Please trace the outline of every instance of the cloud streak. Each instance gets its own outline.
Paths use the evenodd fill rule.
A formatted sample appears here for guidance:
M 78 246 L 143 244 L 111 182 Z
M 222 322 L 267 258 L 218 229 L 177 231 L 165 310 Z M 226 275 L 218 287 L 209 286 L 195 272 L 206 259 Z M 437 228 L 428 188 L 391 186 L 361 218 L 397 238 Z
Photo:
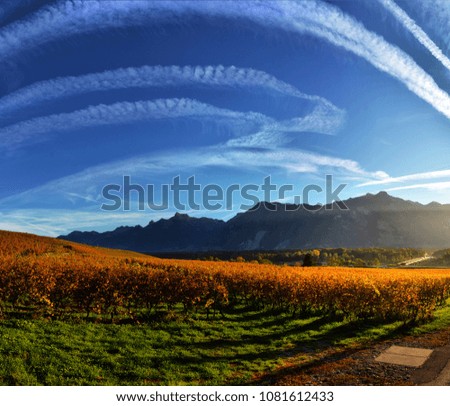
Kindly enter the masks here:
M 27 107 L 91 92 L 133 88 L 194 86 L 205 85 L 211 87 L 226 87 L 242 89 L 249 88 L 276 92 L 282 95 L 308 100 L 321 105 L 324 112 L 324 119 L 328 116 L 339 116 L 335 118 L 342 118 L 343 112 L 327 100 L 318 96 L 304 94 L 294 87 L 262 71 L 248 68 L 239 68 L 234 66 L 226 67 L 220 66 L 148 66 L 124 68 L 79 76 L 62 77 L 50 80 L 38 82 L 7 95 L 0 99 L 0 110 L 1 116 Z
M 450 170 L 442 170 L 440 171 L 434 171 L 418 173 L 403 176 L 395 177 L 386 177 L 383 179 L 378 180 L 374 180 L 357 185 L 359 187 L 369 186 L 376 185 L 383 185 L 395 183 L 401 183 L 422 180 L 439 179 L 446 178 L 450 178 Z
M 450 189 L 450 181 L 446 181 L 448 182 L 441 182 L 427 183 L 415 184 L 411 185 L 388 188 L 387 191 L 413 190 L 414 189 L 424 189 L 432 191 L 449 191 Z
M 92 1 L 72 1 L 58 2 L 55 6 L 49 6 L 28 18 L 10 25 L 0 31 L 0 58 L 6 59 L 21 51 L 76 34 L 90 32 L 106 28 L 133 25 L 156 19 L 171 19 L 182 14 L 199 14 L 212 17 L 245 18 L 264 26 L 275 27 L 288 31 L 303 34 L 308 33 L 353 53 L 366 60 L 379 70 L 388 74 L 400 81 L 410 90 L 450 119 L 450 98 L 420 66 L 406 53 L 385 41 L 381 36 L 367 30 L 363 25 L 333 6 L 313 0 L 297 2 L 286 1 L 280 2 L 250 1 L 229 2 L 207 1 L 154 1 L 150 2 Z
M 97 126 L 124 124 L 135 122 L 162 119 L 172 119 L 186 117 L 194 119 L 211 119 L 216 123 L 225 122 L 233 122 L 246 129 L 250 130 L 266 126 L 271 127 L 277 124 L 274 120 L 260 113 L 250 112 L 243 113 L 216 107 L 192 99 L 180 98 L 160 99 L 147 101 L 127 102 L 120 102 L 109 105 L 103 105 L 91 106 L 87 108 L 69 113 L 56 114 L 48 116 L 35 118 L 6 127 L 0 130 L 0 147 L 12 149 L 16 148 L 20 145 L 40 142 L 43 140 L 37 135 L 87 128 Z
M 98 211 L 82 210 L 50 209 L 15 209 L 0 211 L 0 229 L 12 231 L 34 233 L 40 235 L 57 236 L 68 232 L 75 229 L 82 230 L 86 229 L 111 228 L 112 224 L 121 224 L 132 221 L 139 224 L 146 225 L 150 219 L 157 220 L 161 218 L 167 218 L 172 216 L 175 212 L 169 211 L 162 213 L 131 213 L 117 212 L 113 213 L 102 212 L 100 216 Z
M 254 134 L 240 138 L 236 141 L 240 145 L 253 145 L 257 142 L 268 146 L 283 143 L 282 133 L 307 132 L 315 132 L 325 134 L 335 134 L 341 127 L 345 119 L 345 112 L 323 98 L 304 94 L 295 88 L 261 71 L 232 67 L 225 68 L 221 66 L 193 67 L 160 67 L 162 66 L 122 69 L 77 77 L 60 78 L 31 85 L 0 100 L 0 107 L 4 110 L 21 108 L 32 103 L 40 103 L 45 100 L 53 100 L 66 96 L 98 90 L 107 90 L 137 86 L 173 86 L 201 84 L 211 86 L 249 87 L 276 91 L 282 94 L 313 101 L 316 105 L 310 114 L 288 120 L 279 121 L 257 112 L 238 112 L 213 106 L 191 99 L 160 99 L 151 101 L 120 102 L 109 105 L 99 105 L 68 113 L 64 113 L 35 118 L 14 124 L 0 129 L 0 147 L 14 149 L 23 144 L 37 143 L 44 140 L 39 135 L 106 125 L 122 124 L 159 119 L 178 118 L 183 117 L 221 122 L 234 122 L 242 129 Z
M 344 176 L 349 175 L 361 179 L 379 179 L 387 175 L 383 172 L 369 172 L 363 169 L 357 161 L 312 153 L 307 151 L 284 148 L 275 148 L 236 147 L 223 144 L 197 149 L 186 149 L 142 156 L 117 161 L 88 168 L 72 175 L 57 179 L 32 189 L 0 200 L 0 208 L 14 207 L 31 205 L 35 207 L 38 201 L 46 207 L 51 206 L 56 208 L 67 203 L 99 207 L 101 200 L 101 190 L 106 184 L 115 183 L 121 183 L 124 175 L 130 175 L 137 181 L 159 180 L 164 179 L 166 184 L 171 177 L 184 174 L 190 176 L 202 170 L 214 167 L 226 170 L 232 168 L 247 173 L 251 172 L 256 173 L 269 169 L 273 172 L 280 171 L 296 174 L 306 173 L 315 174 L 326 172 Z M 98 205 L 93 204 L 97 201 Z
M 431 1 L 417 0 L 410 0 L 406 3 L 414 12 L 419 14 L 422 21 L 422 25 L 426 25 L 427 29 L 428 30 L 436 35 L 436 39 L 438 40 L 447 46 L 447 52 L 450 48 L 450 9 L 448 0 L 435 0 Z
M 438 87 L 433 78 L 429 75 L 407 54 L 398 48 L 385 41 L 382 37 L 365 29 L 363 25 L 345 14 L 337 8 L 312 1 L 295 3 L 280 2 L 281 6 L 292 19 L 292 25 L 302 31 L 307 32 L 322 38 L 335 45 L 343 48 L 365 59 L 379 70 L 388 74 L 400 81 L 411 91 L 424 100 L 448 118 L 450 118 L 450 98 L 448 94 Z
M 450 60 L 442 51 L 422 29 L 407 13 L 392 0 L 378 0 L 387 10 L 391 12 L 398 21 L 434 56 L 437 60 L 441 62 L 443 66 L 450 70 Z

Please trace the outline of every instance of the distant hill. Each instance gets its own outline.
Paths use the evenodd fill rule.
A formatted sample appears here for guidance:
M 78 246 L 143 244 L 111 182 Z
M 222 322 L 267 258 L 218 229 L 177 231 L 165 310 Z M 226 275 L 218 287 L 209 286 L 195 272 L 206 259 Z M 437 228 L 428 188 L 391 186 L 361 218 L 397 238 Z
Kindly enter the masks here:
M 272 203 L 260 203 L 248 211 L 238 214 L 227 222 L 206 218 L 194 218 L 184 214 L 177 214 L 170 219 L 151 222 L 146 226 L 120 227 L 112 231 L 102 233 L 76 231 L 61 237 L 67 240 L 105 247 L 125 249 L 142 252 L 178 252 L 224 250 L 232 251 L 249 250 L 276 250 L 337 247 L 356 248 L 376 247 L 447 248 L 450 244 L 450 205 L 443 205 L 434 202 L 426 205 L 393 197 L 383 191 L 375 195 L 371 194 L 343 201 L 349 210 L 341 210 L 336 203 L 325 206 L 313 206 Z
M 168 220 L 164 219 L 155 222 L 151 221 L 145 228 L 139 225 L 132 227 L 121 227 L 109 232 L 99 233 L 94 231 L 90 232 L 83 232 L 75 231 L 66 236 L 58 237 L 66 240 L 84 243 L 89 245 L 130 250 L 141 252 L 190 251 L 200 250 L 202 251 L 212 249 L 221 245 L 226 226 L 224 221 L 205 218 L 194 218 L 187 215 L 178 213 Z
M 85 258 L 86 257 L 95 257 L 100 258 L 111 257 L 142 258 L 149 259 L 150 256 L 135 252 L 116 250 L 100 247 L 93 247 L 88 245 L 66 241 L 59 239 L 48 237 L 39 236 L 32 234 L 7 231 L 0 230 L 0 258 L 12 257 L 27 257 L 40 256 L 65 258 L 65 256 Z

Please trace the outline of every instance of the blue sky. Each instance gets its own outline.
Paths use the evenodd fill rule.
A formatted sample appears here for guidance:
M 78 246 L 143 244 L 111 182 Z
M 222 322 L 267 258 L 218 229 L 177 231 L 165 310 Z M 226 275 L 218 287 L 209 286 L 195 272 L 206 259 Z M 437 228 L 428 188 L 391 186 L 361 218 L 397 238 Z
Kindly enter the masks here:
M 101 190 L 108 184 L 122 184 L 123 175 L 131 176 L 133 184 L 154 184 L 156 192 L 178 175 L 184 182 L 192 175 L 200 185 L 215 183 L 226 189 L 231 184 L 261 184 L 268 175 L 276 185 L 292 184 L 296 189 L 285 197 L 289 202 L 308 184 L 324 185 L 326 175 L 331 173 L 335 185 L 346 183 L 341 199 L 386 190 L 392 195 L 416 201 L 450 203 L 450 2 L 446 0 L 264 1 L 260 2 L 176 1 L 2 1 L 0 5 L 0 186 L 0 228 L 54 236 L 77 229 L 109 230 L 119 225 L 147 224 L 151 220 L 172 216 L 176 209 L 139 211 L 132 201 L 132 210 L 103 211 L 100 206 L 106 202 Z M 239 198 L 231 210 L 186 210 L 192 215 L 230 219 L 239 209 Z M 317 193 L 311 203 L 324 202 L 325 196 Z

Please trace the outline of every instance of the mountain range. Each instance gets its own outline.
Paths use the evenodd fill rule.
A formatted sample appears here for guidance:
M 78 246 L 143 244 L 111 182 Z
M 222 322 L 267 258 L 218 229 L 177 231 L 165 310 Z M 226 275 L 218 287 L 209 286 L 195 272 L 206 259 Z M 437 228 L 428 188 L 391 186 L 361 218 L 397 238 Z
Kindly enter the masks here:
M 197 218 L 178 213 L 171 218 L 152 221 L 146 226 L 123 226 L 111 231 L 101 233 L 94 231 L 84 232 L 76 231 L 58 238 L 102 247 L 124 249 L 147 253 L 156 252 L 240 251 L 247 250 L 277 250 L 344 247 L 350 248 L 385 247 L 434 248 L 448 248 L 450 244 L 450 204 L 441 204 L 434 202 L 426 205 L 393 197 L 383 191 L 375 195 L 370 194 L 327 205 L 313 206 L 262 202 L 226 221 L 207 218 Z

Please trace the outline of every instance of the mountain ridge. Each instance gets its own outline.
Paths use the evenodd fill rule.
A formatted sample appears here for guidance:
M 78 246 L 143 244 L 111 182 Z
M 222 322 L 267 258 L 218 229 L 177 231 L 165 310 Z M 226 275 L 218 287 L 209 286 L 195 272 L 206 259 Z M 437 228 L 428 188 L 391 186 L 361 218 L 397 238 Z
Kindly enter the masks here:
M 381 247 L 440 248 L 448 247 L 450 240 L 450 205 L 433 202 L 425 205 L 391 196 L 385 192 L 373 193 L 325 205 L 286 204 L 277 202 L 260 202 L 247 211 L 239 213 L 227 221 L 204 217 L 196 218 L 179 212 L 169 219 L 152 220 L 145 226 L 121 226 L 114 230 L 101 233 L 94 231 L 83 232 L 77 231 L 57 238 L 110 248 L 117 248 L 143 252 L 160 252 L 230 250 L 330 248 L 334 247 L 357 248 Z M 343 203 L 348 210 L 343 209 Z

